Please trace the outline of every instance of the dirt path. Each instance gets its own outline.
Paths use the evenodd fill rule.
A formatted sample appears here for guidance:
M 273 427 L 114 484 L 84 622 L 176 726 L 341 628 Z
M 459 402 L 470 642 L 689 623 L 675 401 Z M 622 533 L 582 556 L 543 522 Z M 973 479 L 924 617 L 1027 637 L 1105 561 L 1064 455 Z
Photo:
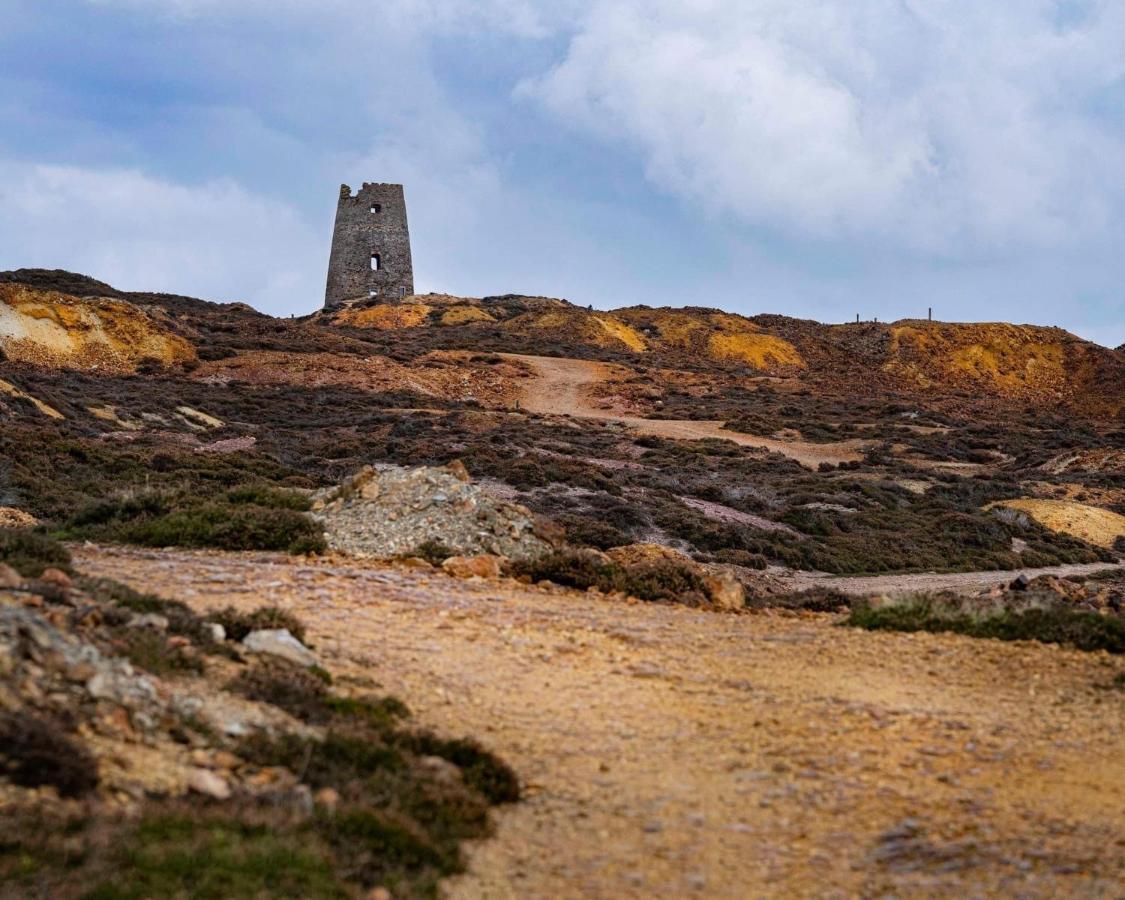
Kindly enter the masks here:
M 986 571 L 955 573 L 927 573 L 855 577 L 826 576 L 809 573 L 793 573 L 790 583 L 793 590 L 802 590 L 816 586 L 829 587 L 857 597 L 875 594 L 893 595 L 914 592 L 951 590 L 961 592 L 974 592 L 998 585 L 1007 585 L 1020 574 L 1026 574 L 1030 579 L 1044 574 L 1062 578 L 1073 575 L 1086 575 L 1110 569 L 1119 569 L 1125 566 L 1102 563 L 1065 565 L 1052 567 L 1021 569 L 1009 571 Z
M 470 872 L 447 885 L 455 898 L 986 896 L 1120 896 L 1125 888 L 1125 693 L 1106 687 L 1125 670 L 1125 660 L 1031 644 L 1010 644 L 939 635 L 870 634 L 837 627 L 827 616 L 718 615 L 676 607 L 616 603 L 500 582 L 458 581 L 433 573 L 323 560 L 305 564 L 280 557 L 81 547 L 75 561 L 84 572 L 115 577 L 202 608 L 276 604 L 305 618 L 318 653 L 343 687 L 384 690 L 404 698 L 425 726 L 478 737 L 512 763 L 528 787 L 526 800 L 500 813 L 497 837 L 473 849 Z
M 613 368 L 606 364 L 592 361 L 511 354 L 504 354 L 507 358 L 527 363 L 536 373 L 536 377 L 527 387 L 521 401 L 523 408 L 530 412 L 546 415 L 565 415 L 619 422 L 639 434 L 682 440 L 723 439 L 745 446 L 762 448 L 788 456 L 813 470 L 822 462 L 837 464 L 862 459 L 861 447 L 864 442 L 856 440 L 825 444 L 782 440 L 751 435 L 724 429 L 722 421 L 704 420 L 665 420 L 623 415 L 596 407 L 589 399 L 589 392 L 595 385 L 615 379 Z

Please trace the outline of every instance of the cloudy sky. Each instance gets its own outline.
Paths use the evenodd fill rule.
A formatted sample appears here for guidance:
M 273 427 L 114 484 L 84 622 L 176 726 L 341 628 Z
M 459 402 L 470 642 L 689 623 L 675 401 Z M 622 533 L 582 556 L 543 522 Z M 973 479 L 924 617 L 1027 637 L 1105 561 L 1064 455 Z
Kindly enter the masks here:
M 247 302 L 275 314 L 305 313 L 321 305 L 336 196 L 340 182 L 393 181 L 407 185 L 418 289 L 477 295 L 514 292 L 559 296 L 594 306 L 690 304 L 836 320 L 921 316 L 1056 324 L 1112 347 L 1125 341 L 1125 4 L 1118 0 L 462 0 L 0 0 L 0 268 L 39 266 L 82 271 L 128 289 L 164 290 Z

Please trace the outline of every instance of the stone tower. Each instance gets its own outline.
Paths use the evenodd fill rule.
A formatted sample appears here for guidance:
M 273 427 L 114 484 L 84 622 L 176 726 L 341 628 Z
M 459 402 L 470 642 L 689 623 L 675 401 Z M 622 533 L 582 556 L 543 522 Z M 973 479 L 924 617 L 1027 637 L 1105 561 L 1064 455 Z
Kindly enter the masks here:
M 394 300 L 414 294 L 411 251 L 403 186 L 396 184 L 364 184 L 354 196 L 348 185 L 341 185 L 332 243 L 325 299 L 325 309 L 337 309 L 357 301 L 377 298 Z

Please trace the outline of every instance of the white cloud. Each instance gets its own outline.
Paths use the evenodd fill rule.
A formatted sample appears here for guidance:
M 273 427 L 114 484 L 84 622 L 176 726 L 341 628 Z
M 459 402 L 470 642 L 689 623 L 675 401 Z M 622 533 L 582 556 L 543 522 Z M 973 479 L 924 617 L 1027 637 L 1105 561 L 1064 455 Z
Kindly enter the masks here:
M 312 309 L 322 298 L 336 184 L 369 180 L 402 181 L 408 190 L 418 287 L 468 293 L 539 290 L 589 302 L 708 302 L 741 309 L 833 316 L 914 314 L 932 302 L 943 315 L 1117 324 L 1125 318 L 1118 299 L 1125 220 L 1125 120 L 1112 100 L 1125 87 L 1125 3 L 1115 0 L 441 0 L 87 0 L 83 25 L 104 24 L 91 39 L 36 51 L 36 58 L 68 60 L 53 79 L 15 53 L 9 155 L 74 164 L 59 168 L 0 162 L 0 266 L 66 266 L 121 284 L 248 301 L 272 313 Z M 644 190 L 593 142 L 567 142 L 568 128 L 625 149 L 658 191 L 682 200 L 682 216 Z M 34 37 L 66 34 L 64 9 L 21 0 L 19 19 Z M 559 127 L 527 114 L 533 105 L 550 111 Z M 511 80 L 531 74 L 511 104 Z
M 97 169 L 0 162 L 0 208 L 0 268 L 29 267 L 63 268 L 92 275 L 123 289 L 165 291 L 216 299 L 237 299 L 276 313 L 310 311 L 322 303 L 328 235 L 314 234 L 288 206 L 255 196 L 231 181 L 219 180 L 196 186 L 180 185 L 125 168 Z
M 1055 1 L 980 4 L 974 0 L 691 0 L 596 0 L 558 66 L 521 86 L 519 95 L 536 98 L 566 122 L 637 149 L 653 183 L 711 211 L 799 236 L 881 239 L 955 256 L 1086 239 L 1121 216 L 1125 187 L 1125 146 L 1084 110 L 1090 95 L 1125 74 L 1125 8 L 1107 0 L 1062 17 Z

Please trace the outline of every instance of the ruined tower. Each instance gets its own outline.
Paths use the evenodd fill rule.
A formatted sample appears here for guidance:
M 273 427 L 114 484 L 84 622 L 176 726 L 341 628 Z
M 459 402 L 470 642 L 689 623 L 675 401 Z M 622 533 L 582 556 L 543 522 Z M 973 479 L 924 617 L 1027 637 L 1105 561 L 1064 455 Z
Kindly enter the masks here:
M 325 309 L 336 309 L 357 301 L 377 298 L 393 300 L 414 294 L 411 252 L 403 185 L 365 183 L 354 196 L 348 185 L 341 185 L 332 243 L 325 299 Z

